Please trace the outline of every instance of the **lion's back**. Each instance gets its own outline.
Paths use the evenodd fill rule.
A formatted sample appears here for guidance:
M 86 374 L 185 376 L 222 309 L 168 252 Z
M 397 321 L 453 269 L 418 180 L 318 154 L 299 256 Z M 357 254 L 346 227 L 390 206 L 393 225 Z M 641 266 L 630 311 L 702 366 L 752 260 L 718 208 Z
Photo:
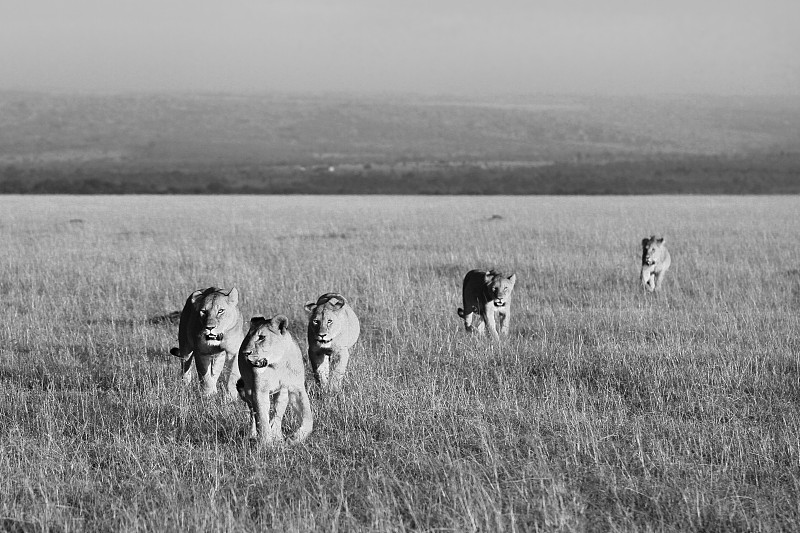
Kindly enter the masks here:
M 343 321 L 344 325 L 339 335 L 333 340 L 337 345 L 348 348 L 355 344 L 360 335 L 360 322 L 352 307 L 348 304 L 344 304 L 342 308 L 336 312 L 339 318 Z
M 478 305 L 483 298 L 483 296 L 487 289 L 486 275 L 486 271 L 480 270 L 471 270 L 466 275 L 463 282 L 463 286 L 462 290 L 463 294 L 463 301 L 465 306 Z
M 286 381 L 305 383 L 305 366 L 303 356 L 299 345 L 292 335 L 288 333 L 289 337 L 284 345 L 286 366 L 285 364 Z
M 671 257 L 666 245 L 662 245 L 662 252 L 660 264 L 660 270 L 666 270 L 670 267 L 671 263 Z

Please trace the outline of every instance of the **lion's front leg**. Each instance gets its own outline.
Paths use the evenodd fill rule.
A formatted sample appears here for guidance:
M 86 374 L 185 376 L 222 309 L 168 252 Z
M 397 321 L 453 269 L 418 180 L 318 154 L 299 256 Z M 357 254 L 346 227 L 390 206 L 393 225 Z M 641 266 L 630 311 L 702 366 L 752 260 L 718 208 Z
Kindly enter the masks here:
M 491 306 L 487 306 L 486 312 L 484 317 L 486 324 L 487 328 L 492 336 L 495 340 L 499 340 L 499 334 L 497 330 L 497 327 L 494 308 Z
M 292 393 L 291 398 L 295 412 L 299 414 L 301 419 L 301 426 L 294 432 L 290 438 L 290 443 L 298 443 L 303 441 L 313 430 L 313 415 L 309 398 L 304 386 Z
M 236 384 L 238 396 L 245 402 L 248 407 L 250 424 L 250 439 L 254 440 L 258 438 L 257 421 L 257 415 L 254 406 L 252 394 L 252 390 L 248 389 L 245 385 L 244 380 L 240 379 Z M 252 374 L 248 379 L 252 383 Z
M 641 271 L 641 281 L 643 289 L 650 292 L 654 291 L 654 282 L 653 278 L 654 274 L 654 267 L 643 267 Z
M 330 392 L 338 392 L 341 388 L 342 384 L 349 360 L 349 348 L 340 348 L 338 355 L 338 360 L 331 370 L 329 389 Z
M 655 285 L 654 290 L 660 290 L 662 285 L 664 276 L 666 272 L 666 270 L 662 270 L 662 271 L 655 273 Z
M 257 414 L 254 408 L 251 406 L 249 410 L 250 412 L 250 440 L 258 440 L 258 431 Z
M 191 384 L 192 380 L 193 352 L 189 352 L 188 355 L 181 358 L 181 366 L 182 382 L 187 386 Z
M 226 372 L 228 376 L 226 388 L 227 388 L 227 399 L 234 401 L 237 397 L 237 382 L 241 377 L 237 359 L 239 354 L 227 352 L 226 355 L 225 368 L 223 372 Z
M 289 393 L 287 388 L 282 387 L 276 395 L 275 406 L 275 412 L 270 423 L 270 431 L 272 435 L 272 440 L 277 441 L 283 440 L 282 427 L 282 423 L 285 411 L 287 407 L 289 399 Z
M 271 404 L 269 391 L 267 387 L 256 385 L 256 389 L 254 392 L 254 407 L 257 426 L 257 435 L 262 443 L 271 444 L 274 440 L 274 436 L 271 428 L 270 419 L 270 408 Z
M 329 380 L 330 356 L 327 354 L 316 354 L 315 356 L 311 356 L 310 359 L 312 364 L 312 368 L 317 382 L 323 389 L 327 388 Z
M 479 314 L 475 314 L 473 322 L 473 326 L 471 331 L 475 333 L 479 336 L 483 336 L 485 333 L 485 321 L 483 316 Z
M 206 396 L 211 396 L 217 394 L 217 382 L 219 378 L 220 372 L 224 366 L 225 353 L 214 355 L 205 355 L 195 354 L 194 358 L 201 387 L 202 394 Z
M 506 310 L 498 313 L 499 322 L 500 326 L 500 331 L 503 335 L 507 335 L 509 330 L 510 317 L 510 313 Z

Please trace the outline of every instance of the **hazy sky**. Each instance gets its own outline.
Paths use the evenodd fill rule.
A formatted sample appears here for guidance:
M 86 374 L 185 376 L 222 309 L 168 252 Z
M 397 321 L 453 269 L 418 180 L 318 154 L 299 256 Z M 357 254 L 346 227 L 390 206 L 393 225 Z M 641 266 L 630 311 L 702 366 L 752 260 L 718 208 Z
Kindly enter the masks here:
M 50 89 L 111 92 L 130 91 L 330 91 L 488 93 L 663 93 L 800 94 L 800 0 L 401 0 L 136 0 L 0 0 L 0 89 Z

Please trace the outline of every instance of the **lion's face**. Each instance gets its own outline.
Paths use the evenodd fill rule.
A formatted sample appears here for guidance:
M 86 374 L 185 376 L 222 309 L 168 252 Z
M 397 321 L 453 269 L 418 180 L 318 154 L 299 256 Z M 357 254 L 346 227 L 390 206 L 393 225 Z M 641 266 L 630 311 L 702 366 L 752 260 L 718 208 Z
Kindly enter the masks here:
M 664 242 L 664 238 L 658 239 L 654 236 L 642 240 L 643 253 L 642 258 L 642 264 L 647 265 L 654 265 L 660 258 L 662 254 Z
M 251 318 L 250 327 L 240 349 L 240 357 L 245 357 L 253 367 L 258 368 L 273 366 L 284 358 L 286 354 L 285 345 L 288 322 L 288 318 L 280 314 L 270 319 L 259 316 Z
M 219 347 L 222 342 L 227 331 L 239 326 L 240 315 L 238 311 L 238 291 L 234 288 L 227 294 L 217 291 L 200 298 L 195 303 L 201 327 L 198 333 L 200 344 L 211 347 Z
M 312 310 L 309 322 L 309 328 L 315 340 L 323 347 L 330 346 L 333 340 L 342 330 L 344 326 L 344 319 L 341 315 L 341 309 L 344 302 L 336 302 L 331 301 L 318 305 Z
M 489 285 L 489 289 L 493 302 L 496 307 L 503 307 L 508 303 L 516 281 L 516 275 L 512 274 L 510 277 L 496 276 L 492 279 Z

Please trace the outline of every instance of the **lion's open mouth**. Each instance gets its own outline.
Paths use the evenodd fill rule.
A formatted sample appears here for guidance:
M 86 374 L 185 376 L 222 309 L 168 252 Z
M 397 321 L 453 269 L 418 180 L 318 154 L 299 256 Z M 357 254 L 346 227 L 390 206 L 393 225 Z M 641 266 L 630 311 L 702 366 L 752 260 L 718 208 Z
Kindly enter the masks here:
M 318 337 L 317 342 L 322 345 L 326 344 L 330 344 L 332 341 L 332 339 L 320 338 L 319 339 Z
M 210 333 L 205 335 L 206 340 L 211 341 L 222 341 L 223 339 L 223 334 L 221 333 L 216 334 Z
M 494 301 L 494 305 L 497 307 L 503 307 L 505 306 L 505 302 L 503 300 L 499 300 L 499 299 Z
M 262 368 L 267 366 L 269 362 L 265 359 L 257 359 L 259 360 L 251 361 L 251 365 L 256 368 Z

